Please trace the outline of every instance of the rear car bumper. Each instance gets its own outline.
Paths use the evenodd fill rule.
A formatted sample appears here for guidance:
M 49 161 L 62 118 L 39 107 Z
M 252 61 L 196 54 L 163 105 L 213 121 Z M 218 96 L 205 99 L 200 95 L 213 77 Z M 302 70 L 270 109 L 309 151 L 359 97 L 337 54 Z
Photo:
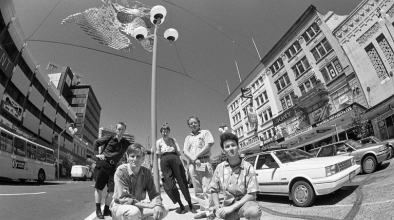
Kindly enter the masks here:
M 359 165 L 353 165 L 347 169 L 340 172 L 329 177 L 319 179 L 312 182 L 314 189 L 315 189 L 316 195 L 323 195 L 328 194 L 335 191 L 351 181 L 355 176 L 361 172 L 361 166 Z

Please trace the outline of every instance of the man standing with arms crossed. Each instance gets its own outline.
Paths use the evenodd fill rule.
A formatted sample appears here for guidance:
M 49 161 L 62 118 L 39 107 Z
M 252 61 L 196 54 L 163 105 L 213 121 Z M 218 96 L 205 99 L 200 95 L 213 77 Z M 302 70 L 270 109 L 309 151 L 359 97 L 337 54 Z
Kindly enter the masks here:
M 192 132 L 185 139 L 183 151 L 185 156 L 189 159 L 189 170 L 191 175 L 196 196 L 200 205 L 200 211 L 202 212 L 193 217 L 196 219 L 206 218 L 206 211 L 209 211 L 209 208 L 212 204 L 212 199 L 208 191 L 209 184 L 213 176 L 213 170 L 210 159 L 211 152 L 211 148 L 214 144 L 214 140 L 210 131 L 200 129 L 200 120 L 195 116 L 191 116 L 187 121 L 188 125 Z
M 128 146 L 132 144 L 130 141 L 123 138 L 126 129 L 126 125 L 122 122 L 119 122 L 116 126 L 116 136 L 108 135 L 100 138 L 96 140 L 93 144 L 96 162 L 96 166 L 94 171 L 95 177 L 95 192 L 96 214 L 99 219 L 104 219 L 104 216 L 111 216 L 109 206 L 111 203 L 114 190 L 114 175 L 116 170 L 116 166 L 123 156 L 128 148 Z M 105 198 L 105 202 L 104 213 L 101 212 L 101 206 L 102 192 L 106 185 L 107 187 L 107 194 Z M 98 150 L 100 146 L 104 146 L 100 153 Z

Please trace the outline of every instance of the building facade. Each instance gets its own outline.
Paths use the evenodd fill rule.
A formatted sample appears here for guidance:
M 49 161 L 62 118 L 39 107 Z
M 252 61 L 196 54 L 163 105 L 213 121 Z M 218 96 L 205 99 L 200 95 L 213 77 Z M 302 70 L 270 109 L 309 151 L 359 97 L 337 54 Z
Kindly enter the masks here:
M 240 138 L 241 149 L 246 154 L 277 146 L 288 148 L 302 148 L 306 150 L 334 141 L 355 138 L 355 134 L 352 128 L 352 115 L 355 111 L 368 109 L 366 94 L 362 89 L 361 81 L 347 55 L 332 31 L 345 20 L 347 16 L 339 16 L 330 11 L 324 15 L 318 12 L 312 4 L 264 57 L 258 65 L 226 100 L 228 107 L 232 129 Z M 258 123 L 257 128 L 248 121 L 248 113 L 247 108 L 251 103 L 258 116 Z M 240 87 L 247 87 L 251 89 L 253 98 L 249 99 L 241 98 Z
M 361 83 L 360 92 L 366 94 L 368 108 L 366 115 L 371 121 L 375 136 L 383 140 L 394 138 L 394 127 L 393 123 L 394 117 L 394 79 L 393 75 L 394 67 L 394 37 L 393 39 L 394 29 L 393 25 L 394 19 L 394 0 L 364 0 L 346 17 L 333 31 L 333 33 L 343 48 L 350 60 Z
M 67 88 L 58 91 L 57 85 L 52 82 L 45 69 L 41 68 L 28 45 L 25 41 L 25 37 L 15 14 L 15 8 L 11 0 L 0 1 L 0 93 L 1 101 L 0 116 L 1 126 L 13 132 L 24 136 L 37 143 L 53 149 L 57 152 L 58 146 L 58 142 L 60 142 L 60 159 L 65 158 L 68 152 L 72 155 L 75 163 L 80 164 L 84 164 L 86 160 L 86 141 L 75 138 L 67 129 L 69 124 L 76 123 L 77 113 L 67 100 L 68 96 L 64 95 Z M 55 141 L 55 137 L 62 132 L 62 134 L 59 141 Z

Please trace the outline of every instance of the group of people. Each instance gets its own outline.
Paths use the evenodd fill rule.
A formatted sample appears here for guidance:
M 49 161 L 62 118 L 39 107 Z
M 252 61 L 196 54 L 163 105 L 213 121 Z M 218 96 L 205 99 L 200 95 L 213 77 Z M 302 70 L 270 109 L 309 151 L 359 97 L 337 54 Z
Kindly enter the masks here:
M 200 128 L 200 121 L 196 116 L 192 116 L 187 119 L 187 124 L 192 132 L 185 138 L 183 153 L 190 163 L 188 167 L 192 180 L 196 197 L 199 204 L 200 213 L 194 216 L 195 219 L 220 219 L 233 220 L 243 217 L 247 219 L 260 219 L 261 209 L 255 198 L 259 187 L 253 166 L 240 158 L 238 137 L 231 133 L 223 133 L 220 137 L 220 146 L 227 157 L 227 160 L 219 164 L 214 171 L 210 162 L 211 149 L 214 144 L 214 140 L 211 132 Z M 151 172 L 148 168 L 142 166 L 147 151 L 141 144 L 133 143 L 122 137 L 127 127 L 124 123 L 117 123 L 116 128 L 116 135 L 102 137 L 94 142 L 94 147 L 96 158 L 95 176 L 96 180 L 95 189 L 96 214 L 99 219 L 104 219 L 104 216 L 112 216 L 112 220 L 135 219 L 142 218 L 144 209 L 152 209 L 154 219 L 163 219 L 170 211 L 162 204 L 160 193 L 156 190 Z M 180 204 L 176 212 L 182 214 L 187 212 L 198 213 L 192 203 L 187 182 L 185 169 L 181 157 L 181 151 L 176 140 L 170 136 L 170 128 L 167 123 L 160 128 L 161 137 L 156 143 L 156 152 L 159 156 L 159 169 L 163 177 L 163 186 L 166 193 L 174 204 Z M 101 209 L 102 191 L 107 186 L 107 192 L 103 213 Z M 188 205 L 188 210 L 182 203 L 178 189 L 178 185 Z M 117 167 L 118 163 L 125 153 L 128 162 Z M 223 193 L 224 199 L 221 205 L 219 201 L 219 193 Z M 147 192 L 151 203 L 142 202 L 145 198 Z M 102 151 L 98 152 L 99 146 L 103 146 Z

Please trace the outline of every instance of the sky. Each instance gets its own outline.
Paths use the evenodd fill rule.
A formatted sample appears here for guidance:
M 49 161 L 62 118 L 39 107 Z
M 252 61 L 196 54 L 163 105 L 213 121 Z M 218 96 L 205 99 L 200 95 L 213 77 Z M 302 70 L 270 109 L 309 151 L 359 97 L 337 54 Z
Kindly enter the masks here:
M 163 5 L 167 10 L 167 15 L 163 24 L 159 25 L 158 34 L 162 36 L 167 28 L 176 28 L 179 33 L 179 39 L 171 45 L 165 40 L 158 38 L 156 95 L 157 101 L 157 129 L 167 121 L 171 129 L 171 136 L 176 139 L 182 150 L 185 137 L 191 132 L 186 121 L 192 115 L 198 116 L 201 122 L 201 128 L 210 130 L 215 140 L 211 155 L 216 156 L 222 152 L 219 143 L 219 126 L 224 123 L 230 126 L 228 113 L 225 101 L 228 95 L 226 79 L 231 93 L 240 83 L 235 62 L 237 62 L 240 76 L 242 80 L 259 64 L 259 57 L 252 40 L 253 39 L 262 58 L 266 54 L 312 3 L 322 15 L 332 10 L 337 15 L 347 15 L 362 1 L 358 0 L 194 0 L 139 0 L 148 6 Z M 62 66 L 68 66 L 74 72 L 83 76 L 83 83 L 91 85 L 101 106 L 100 127 L 110 128 L 120 121 L 126 122 L 128 132 L 134 134 L 136 141 L 146 146 L 151 135 L 151 94 L 152 54 L 143 49 L 137 41 L 133 42 L 135 49 L 128 53 L 115 50 L 100 44 L 87 35 L 75 24 L 61 25 L 61 21 L 70 15 L 103 5 L 100 0 L 13 0 L 17 17 L 29 46 L 35 58 L 44 69 L 50 61 Z M 157 130 L 157 138 L 162 137 Z

